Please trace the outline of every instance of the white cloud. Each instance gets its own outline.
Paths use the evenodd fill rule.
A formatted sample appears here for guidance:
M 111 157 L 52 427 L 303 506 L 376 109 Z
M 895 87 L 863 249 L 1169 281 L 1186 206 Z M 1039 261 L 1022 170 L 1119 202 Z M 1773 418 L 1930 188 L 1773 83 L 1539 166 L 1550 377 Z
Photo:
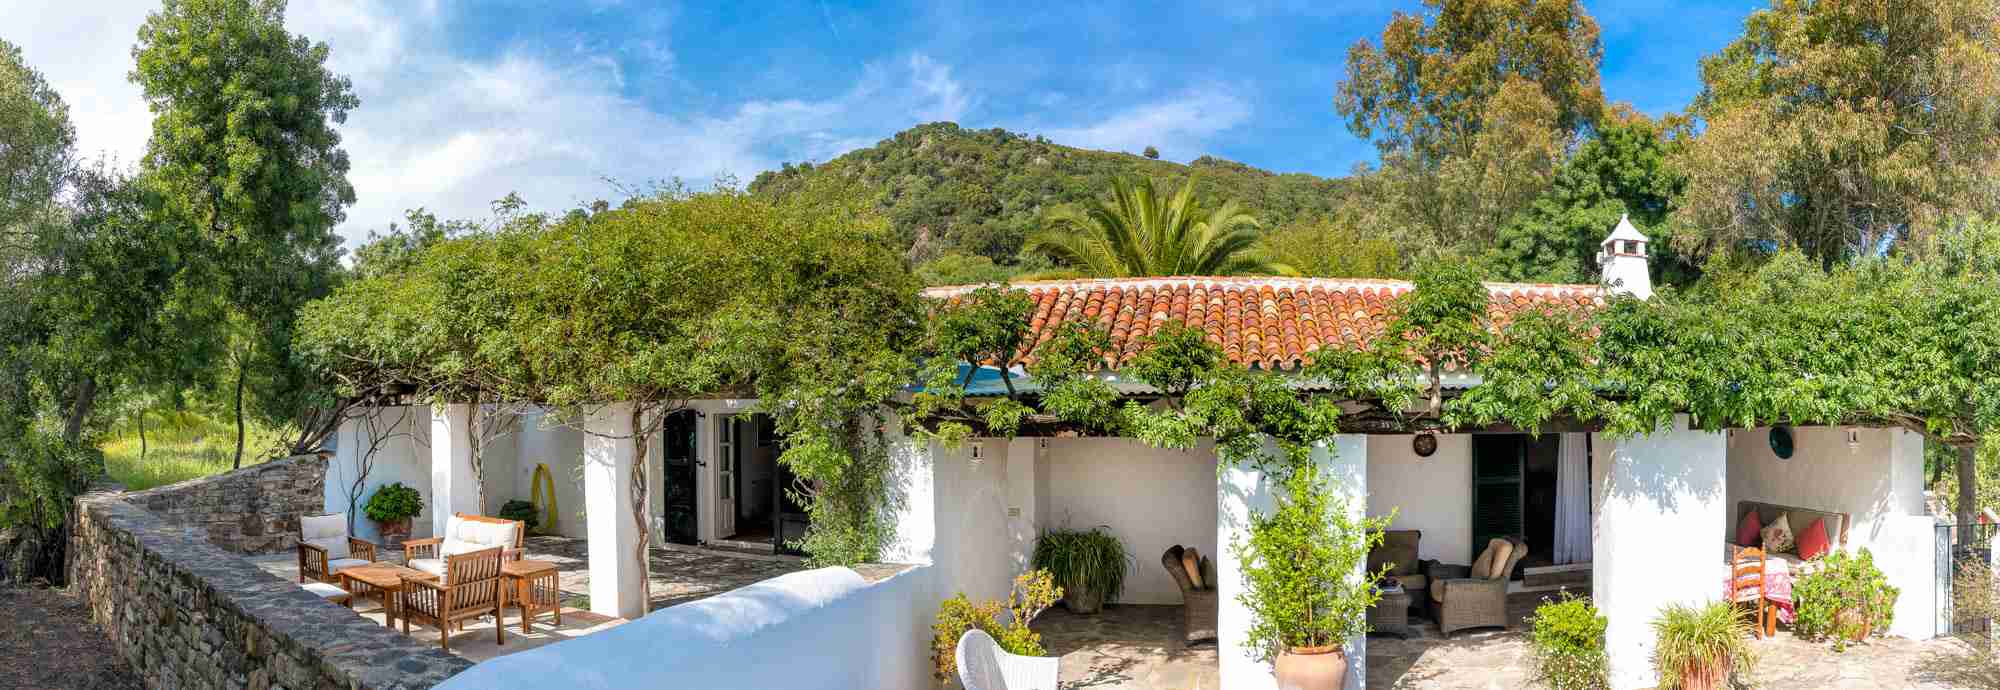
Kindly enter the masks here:
M 1166 99 L 1142 104 L 1112 114 L 1092 124 L 1046 129 L 1049 139 L 1068 145 L 1140 153 L 1146 146 L 1156 146 L 1165 158 L 1185 161 L 1202 154 L 1213 135 L 1238 127 L 1249 120 L 1252 110 L 1249 104 L 1220 87 L 1204 87 L 1190 90 Z
M 514 190 L 539 208 L 555 210 L 619 194 L 605 179 L 639 182 L 678 175 L 698 182 L 724 172 L 746 179 L 785 160 L 825 159 L 920 121 L 962 118 L 975 103 L 947 66 L 921 54 L 866 66 L 854 87 L 822 99 L 747 100 L 707 112 L 665 112 L 628 94 L 619 57 L 636 56 L 656 68 L 672 69 L 672 52 L 664 41 L 612 47 L 580 43 L 555 52 L 522 45 L 479 60 L 448 54 L 438 4 L 361 0 L 344 3 L 294 3 L 287 21 L 293 30 L 330 45 L 332 70 L 351 78 L 362 102 L 341 128 L 358 199 L 339 231 L 352 241 L 401 218 L 405 209 L 421 206 L 448 217 L 483 216 L 490 201 Z M 0 15 L 10 18 L 3 38 L 21 43 L 30 64 L 44 72 L 69 103 L 84 152 L 108 151 L 129 163 L 142 156 L 152 117 L 125 76 L 137 28 L 158 2 L 143 0 L 46 5 L 36 0 L 0 0 Z

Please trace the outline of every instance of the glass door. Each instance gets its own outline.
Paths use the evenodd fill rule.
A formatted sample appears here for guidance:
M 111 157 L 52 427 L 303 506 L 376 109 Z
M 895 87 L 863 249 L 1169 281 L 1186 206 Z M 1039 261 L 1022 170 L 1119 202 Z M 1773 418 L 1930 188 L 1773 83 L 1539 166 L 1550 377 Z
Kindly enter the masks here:
M 719 436 L 718 441 L 717 473 L 716 538 L 722 539 L 736 535 L 737 476 L 739 468 L 739 433 L 737 415 L 718 415 Z

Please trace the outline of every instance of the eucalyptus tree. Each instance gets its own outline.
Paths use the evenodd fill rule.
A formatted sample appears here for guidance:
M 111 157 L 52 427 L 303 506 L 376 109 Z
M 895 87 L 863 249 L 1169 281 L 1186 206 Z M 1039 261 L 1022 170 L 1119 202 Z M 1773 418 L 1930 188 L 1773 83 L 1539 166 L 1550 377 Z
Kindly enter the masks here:
M 1258 274 L 1277 271 L 1254 251 L 1259 221 L 1233 199 L 1211 209 L 1204 206 L 1194 195 L 1195 183 L 1191 178 L 1170 195 L 1150 178 L 1113 179 L 1111 194 L 1081 207 L 1061 207 L 1046 217 L 1044 228 L 1030 239 L 1029 248 L 1089 277 Z
M 1990 0 L 1870 0 L 1858 2 L 1775 1 L 1748 16 L 1737 39 L 1700 63 L 1704 88 L 1691 108 L 1703 130 L 1673 161 L 1687 176 L 1687 192 L 1675 215 L 1694 230 L 1677 244 L 1693 257 L 1770 245 L 1802 251 L 1826 266 L 1890 249 L 1920 251 L 1926 237 L 1960 214 L 1992 210 L 1996 166 L 2000 164 L 2000 4 Z
M 275 421 L 299 421 L 304 431 L 293 450 L 306 450 L 323 438 L 332 400 L 293 365 L 291 336 L 298 307 L 329 292 L 339 274 L 339 243 L 332 230 L 355 197 L 347 178 L 349 162 L 336 127 L 358 103 L 348 80 L 327 69 L 328 47 L 286 31 L 284 0 L 168 0 L 142 24 L 133 53 L 136 64 L 130 76 L 155 116 L 143 166 L 146 179 L 170 219 L 200 230 L 207 247 L 197 255 L 207 260 L 224 303 L 246 327 L 235 330 L 234 405 L 238 431 L 236 462 L 241 464 L 246 386 L 257 379 L 261 412 Z

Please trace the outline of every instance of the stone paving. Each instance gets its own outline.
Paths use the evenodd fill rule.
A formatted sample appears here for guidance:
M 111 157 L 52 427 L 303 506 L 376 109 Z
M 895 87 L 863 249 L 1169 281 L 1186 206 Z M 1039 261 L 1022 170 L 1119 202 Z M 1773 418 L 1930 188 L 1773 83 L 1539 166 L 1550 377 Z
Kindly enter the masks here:
M 1060 687 L 1064 690 L 1210 690 L 1220 687 L 1216 646 L 1210 642 L 1190 647 L 1177 643 L 1180 615 L 1177 606 L 1109 606 L 1098 616 L 1076 616 L 1058 607 L 1045 613 L 1033 624 L 1050 654 L 1061 656 Z M 2000 660 L 1956 638 L 1918 642 L 1897 638 L 1878 638 L 1836 654 L 1829 645 L 1806 643 L 1782 629 L 1774 639 L 1752 641 L 1761 659 L 1754 671 L 1738 678 L 1748 688 L 1826 688 L 1837 690 L 1872 688 L 1939 690 L 1950 688 L 2000 688 Z M 1530 681 L 1526 634 L 1502 629 L 1464 631 L 1444 639 L 1433 624 L 1421 623 L 1411 639 L 1372 635 L 1368 641 L 1367 688 L 1389 690 L 1510 690 L 1541 686 Z
M 556 563 L 564 596 L 563 623 L 555 626 L 547 613 L 533 620 L 530 634 L 521 634 L 517 617 L 509 613 L 506 644 L 496 645 L 491 620 L 478 620 L 452 636 L 452 653 L 475 662 L 597 632 L 626 622 L 622 619 L 590 613 L 587 540 L 555 536 L 530 536 L 526 544 L 526 558 Z M 656 548 L 651 549 L 650 605 L 652 611 L 705 598 L 804 568 L 799 558 L 735 553 L 686 547 Z M 251 559 L 262 569 L 289 582 L 297 581 L 296 555 L 282 554 Z M 370 601 L 356 604 L 358 614 L 378 624 L 385 622 L 380 605 Z M 413 625 L 411 636 L 424 644 L 435 645 L 439 639 L 436 630 Z M 384 548 L 381 559 L 401 563 L 401 550 Z

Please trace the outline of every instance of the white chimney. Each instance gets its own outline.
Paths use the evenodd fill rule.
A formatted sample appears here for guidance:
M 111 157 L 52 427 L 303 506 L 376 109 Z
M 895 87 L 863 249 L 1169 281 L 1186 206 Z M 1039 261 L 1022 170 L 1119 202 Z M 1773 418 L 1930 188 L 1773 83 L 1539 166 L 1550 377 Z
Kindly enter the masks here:
M 1609 236 L 1603 240 L 1597 260 L 1601 270 L 1602 281 L 1611 292 L 1631 295 L 1643 300 L 1650 298 L 1653 294 L 1646 251 L 1649 240 L 1630 223 L 1628 215 L 1622 215 L 1620 220 Z

